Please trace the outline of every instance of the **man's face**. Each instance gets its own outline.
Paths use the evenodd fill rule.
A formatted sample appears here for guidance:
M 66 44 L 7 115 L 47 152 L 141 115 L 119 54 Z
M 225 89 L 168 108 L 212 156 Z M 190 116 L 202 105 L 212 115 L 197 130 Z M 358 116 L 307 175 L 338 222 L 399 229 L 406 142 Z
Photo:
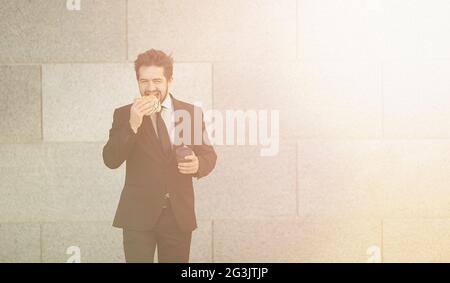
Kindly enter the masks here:
M 156 96 L 161 103 L 164 100 L 168 93 L 171 80 L 167 81 L 164 75 L 164 67 L 152 66 L 141 66 L 138 70 L 138 83 L 141 96 L 145 96 L 152 95 Z

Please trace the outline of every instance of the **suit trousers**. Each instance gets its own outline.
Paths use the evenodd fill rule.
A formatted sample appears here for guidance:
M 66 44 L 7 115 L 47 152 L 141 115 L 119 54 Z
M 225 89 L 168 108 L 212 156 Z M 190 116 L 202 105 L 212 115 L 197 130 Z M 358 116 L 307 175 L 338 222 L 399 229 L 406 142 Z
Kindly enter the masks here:
M 158 262 L 163 263 L 188 263 L 189 259 L 192 231 L 186 232 L 180 230 L 178 226 L 170 205 L 170 203 L 162 212 L 154 228 L 148 231 L 140 231 L 127 229 L 123 229 L 123 241 L 125 257 L 127 263 L 153 263 L 156 246 L 158 253 Z

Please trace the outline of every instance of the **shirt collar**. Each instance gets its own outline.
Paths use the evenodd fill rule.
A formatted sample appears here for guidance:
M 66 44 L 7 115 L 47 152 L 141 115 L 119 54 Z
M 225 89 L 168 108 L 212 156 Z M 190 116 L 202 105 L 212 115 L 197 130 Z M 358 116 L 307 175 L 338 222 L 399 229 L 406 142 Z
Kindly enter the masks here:
M 165 108 L 169 110 L 172 109 L 173 104 L 172 100 L 171 95 L 170 93 L 167 93 L 167 95 L 161 105 L 165 107 Z

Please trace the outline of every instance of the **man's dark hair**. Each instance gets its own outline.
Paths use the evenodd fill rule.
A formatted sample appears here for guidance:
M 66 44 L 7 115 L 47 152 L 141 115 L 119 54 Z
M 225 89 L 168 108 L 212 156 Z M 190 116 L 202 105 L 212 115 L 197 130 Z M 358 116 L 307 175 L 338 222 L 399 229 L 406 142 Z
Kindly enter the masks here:
M 165 54 L 164 52 L 160 50 L 150 49 L 143 53 L 139 54 L 135 62 L 135 66 L 136 78 L 139 79 L 138 71 L 141 66 L 156 66 L 164 68 L 164 75 L 167 81 L 171 80 L 173 73 L 173 58 L 169 55 Z

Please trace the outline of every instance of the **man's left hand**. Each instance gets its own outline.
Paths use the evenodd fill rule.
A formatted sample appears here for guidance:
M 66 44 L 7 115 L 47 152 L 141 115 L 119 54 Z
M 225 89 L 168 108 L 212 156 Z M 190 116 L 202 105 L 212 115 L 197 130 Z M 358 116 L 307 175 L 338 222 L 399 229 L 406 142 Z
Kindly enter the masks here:
M 178 163 L 178 168 L 180 173 L 185 174 L 194 174 L 198 172 L 199 166 L 199 162 L 197 157 L 194 152 L 193 154 L 185 157 L 185 159 L 189 159 L 190 161 L 191 162 L 186 162 Z

